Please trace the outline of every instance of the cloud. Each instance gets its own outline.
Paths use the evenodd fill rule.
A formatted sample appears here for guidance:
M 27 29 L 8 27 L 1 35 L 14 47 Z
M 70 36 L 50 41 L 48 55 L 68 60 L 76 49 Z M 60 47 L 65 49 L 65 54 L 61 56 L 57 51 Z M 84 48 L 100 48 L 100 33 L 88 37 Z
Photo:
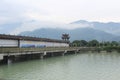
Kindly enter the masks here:
M 47 28 L 52 28 L 65 29 L 71 29 L 82 28 L 89 27 L 93 27 L 93 25 L 91 24 L 67 24 L 57 23 L 51 22 L 41 21 L 37 21 L 34 20 L 24 23 L 23 24 L 12 31 L 11 32 L 10 34 L 18 34 L 25 31 L 32 31 L 36 29 Z
M 63 23 L 69 23 L 78 20 L 82 19 L 91 21 L 95 20 L 100 21 L 111 21 L 111 20 L 115 21 L 119 21 L 120 19 L 120 4 L 119 6 L 120 1 L 118 0 L 0 0 L 0 23 L 0 27 L 4 28 L 1 25 L 8 24 L 12 24 L 21 23 L 21 25 L 14 27 L 13 32 L 9 31 L 9 32 L 13 34 L 28 30 L 30 31 L 39 28 L 47 28 L 45 27 L 52 28 L 59 28 L 72 29 L 80 27 L 92 26 L 92 23 L 91 25 L 89 24 L 71 25 L 65 24 Z M 5 29 L 1 29 L 2 30 L 3 33 L 6 28 L 7 29 L 12 28 L 8 26 L 9 27 L 5 27 Z M 34 20 L 36 22 L 30 22 Z M 60 24 L 61 23 L 63 24 Z
M 45 15 L 47 13 L 39 7 L 40 8 L 35 7 L 35 5 L 31 5 L 29 4 L 29 0 L 23 0 L 25 1 L 21 0 L 18 1 L 14 0 L 3 0 L 2 2 L 1 0 L 0 7 L 0 24 L 12 23 L 17 22 L 22 22 L 29 21 L 35 19 L 35 17 L 28 16 L 32 14 L 39 15 L 37 14 L 41 15 Z M 28 2 L 29 5 L 27 5 Z
M 119 20 L 120 15 L 119 17 L 120 10 L 119 12 L 120 6 L 119 4 L 120 2 L 119 0 L 90 0 L 92 1 L 86 0 L 1 0 L 0 3 L 0 19 L 1 17 L 1 16 L 7 18 L 6 22 L 7 24 L 8 20 L 10 21 L 26 21 L 32 18 L 36 18 L 38 16 L 39 19 L 45 21 L 45 20 L 47 21 L 62 22 L 67 23 L 71 22 L 75 20 L 83 19 L 88 20 L 97 20 L 104 21 L 115 20 L 119 21 L 120 19 Z M 32 17 L 28 16 L 29 15 L 37 15 L 36 16 Z M 3 18 L 3 20 L 5 24 L 5 20 Z M 29 14 L 27 15 L 25 14 Z M 0 24 L 2 24 L 1 22 Z M 107 4 L 108 3 L 110 4 Z

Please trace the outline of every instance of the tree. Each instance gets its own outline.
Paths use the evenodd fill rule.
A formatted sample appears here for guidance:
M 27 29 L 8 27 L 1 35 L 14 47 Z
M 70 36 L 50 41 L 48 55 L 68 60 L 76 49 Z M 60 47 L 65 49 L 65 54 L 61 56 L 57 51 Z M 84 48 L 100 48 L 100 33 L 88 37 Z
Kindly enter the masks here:
M 80 46 L 85 47 L 83 46 L 87 46 L 88 42 L 84 40 L 80 40 Z
M 104 42 L 104 47 L 109 46 L 111 46 L 111 44 L 108 40 L 107 42 Z
M 88 46 L 91 47 L 95 47 L 99 46 L 99 42 L 96 40 L 92 40 L 88 42 Z
M 73 46 L 80 47 L 80 41 L 78 40 L 76 40 L 72 42 Z
M 111 46 L 119 46 L 119 43 L 116 41 L 112 41 L 111 44 Z
M 72 45 L 78 47 L 82 47 L 87 46 L 88 42 L 84 40 L 74 40 L 72 43 Z

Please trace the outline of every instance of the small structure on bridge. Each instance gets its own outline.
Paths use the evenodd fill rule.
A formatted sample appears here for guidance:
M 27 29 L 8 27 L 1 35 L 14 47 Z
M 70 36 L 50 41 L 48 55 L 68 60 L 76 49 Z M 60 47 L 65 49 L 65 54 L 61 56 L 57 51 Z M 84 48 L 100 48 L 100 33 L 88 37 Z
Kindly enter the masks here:
M 66 41 L 69 41 L 70 37 L 69 34 L 62 34 L 62 38 L 61 36 L 62 40 Z

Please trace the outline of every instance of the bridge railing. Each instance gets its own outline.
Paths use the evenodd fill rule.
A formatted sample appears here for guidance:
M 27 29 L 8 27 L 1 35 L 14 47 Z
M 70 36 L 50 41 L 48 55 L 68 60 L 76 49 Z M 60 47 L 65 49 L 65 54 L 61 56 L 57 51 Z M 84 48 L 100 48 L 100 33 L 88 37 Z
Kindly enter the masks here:
M 58 51 L 56 50 L 60 51 L 71 50 L 93 50 L 96 48 L 88 47 L 47 47 L 45 48 L 0 48 L 0 54 L 7 53 L 16 53 L 29 52 L 37 52 L 50 51 Z
M 77 47 L 47 47 L 45 48 L 0 48 L 0 53 L 13 53 L 26 52 L 33 52 L 31 51 L 36 52 L 39 51 L 37 52 L 42 51 L 49 51 L 62 50 L 66 50 L 77 49 Z

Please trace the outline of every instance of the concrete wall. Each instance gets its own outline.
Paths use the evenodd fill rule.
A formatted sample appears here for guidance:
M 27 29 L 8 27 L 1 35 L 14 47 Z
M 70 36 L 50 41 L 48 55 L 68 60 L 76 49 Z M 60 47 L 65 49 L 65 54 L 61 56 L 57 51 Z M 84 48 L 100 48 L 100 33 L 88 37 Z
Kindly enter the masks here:
M 28 47 L 33 45 L 33 46 L 37 47 L 35 46 L 45 46 L 45 42 L 36 41 L 32 41 L 20 40 L 20 47 L 27 47 L 28 45 Z
M 0 54 L 0 60 L 4 60 L 3 59 L 4 54 Z
M 30 46 L 37 47 L 44 47 L 42 46 L 47 47 L 68 47 L 70 45 L 66 43 L 62 43 L 50 42 L 44 42 L 36 41 L 32 41 L 20 40 L 20 47 Z
M 66 43 L 49 42 L 45 42 L 37 41 L 30 41 L 24 40 L 20 40 L 20 45 L 19 46 L 22 47 L 67 47 L 70 45 Z M 18 41 L 19 40 L 10 40 L 4 39 L 0 39 L 0 47 L 18 47 Z
M 17 47 L 18 45 L 18 41 L 16 40 L 10 40 L 4 39 L 0 39 L 0 47 Z

